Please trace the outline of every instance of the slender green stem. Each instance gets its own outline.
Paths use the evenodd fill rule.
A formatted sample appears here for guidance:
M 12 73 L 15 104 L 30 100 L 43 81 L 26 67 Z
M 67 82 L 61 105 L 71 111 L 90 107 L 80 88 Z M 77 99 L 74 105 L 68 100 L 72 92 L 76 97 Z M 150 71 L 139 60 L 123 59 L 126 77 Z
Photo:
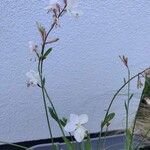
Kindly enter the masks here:
M 130 98 L 130 82 L 128 82 L 128 87 L 127 88 L 128 94 L 127 92 L 128 97 L 127 102 L 127 107 L 128 109 L 126 111 L 126 131 L 128 129 L 129 121 L 129 112 Z M 128 67 L 128 80 L 130 80 L 130 71 Z
M 44 105 L 45 111 L 47 122 L 48 127 L 50 136 L 52 142 L 53 148 L 54 146 L 54 142 L 52 132 L 49 118 L 48 113 L 46 101 L 44 90 L 44 86 L 42 74 L 42 68 L 39 67 L 41 67 L 41 63 L 42 63 L 40 59 L 39 58 L 38 69 L 38 70 L 40 78 L 41 84 L 42 94 Z
M 59 118 L 56 110 L 53 104 L 53 102 L 52 102 L 50 97 L 45 87 L 44 86 L 44 90 L 46 95 L 48 99 L 55 114 L 57 118 L 57 122 L 59 126 L 62 133 L 64 142 L 69 146 L 67 147 L 71 150 L 74 149 L 73 142 L 72 145 L 69 141 L 68 143 L 68 140 L 65 135 L 65 133 L 62 126 Z
M 42 92 L 44 103 L 46 114 L 48 124 L 51 137 L 52 137 L 52 134 L 49 121 L 48 116 L 47 106 L 46 99 L 47 96 L 49 94 L 45 92 L 45 83 L 43 83 L 43 78 L 44 80 L 43 75 L 43 57 L 45 49 L 46 42 L 49 35 L 51 31 L 52 31 L 56 24 L 55 20 L 52 24 L 45 37 L 42 44 L 41 55 L 39 58 L 38 56 L 39 60 L 38 69 L 40 77 L 41 82 L 41 86 Z M 63 135 L 63 138 L 67 145 L 69 149 L 70 150 L 72 150 L 72 147 L 70 142 L 65 136 L 65 132 L 64 134 L 63 127 L 61 125 L 59 118 L 58 119 L 58 123 L 60 128 Z M 64 7 L 57 17 L 59 20 L 59 17 L 61 17 L 66 8 L 67 5 L 64 6 Z M 57 114 L 54 106 L 53 105 L 52 100 L 51 102 L 50 97 L 48 97 L 48 98 L 53 109 L 56 114 Z M 45 96 L 46 93 L 46 97 Z M 53 138 L 52 139 L 53 141 Z
M 52 102 L 50 97 L 45 87 L 44 86 L 44 90 L 47 97 L 50 103 L 53 110 L 57 117 L 58 123 L 59 126 L 64 137 L 65 137 L 65 134 L 62 126 L 59 118 L 56 110 L 53 104 L 53 102 Z
M 82 143 L 83 142 L 79 143 L 79 150 L 82 150 Z
M 72 142 L 73 148 L 74 149 L 76 149 L 76 144 L 73 143 L 74 141 L 73 137 L 69 131 L 69 135 L 71 139 L 70 141 Z
M 40 55 L 37 55 L 39 60 L 38 65 L 38 70 L 41 82 L 42 95 L 43 97 L 44 105 L 46 116 L 48 126 L 49 132 L 52 142 L 52 143 L 54 147 L 54 142 L 51 128 L 49 119 L 48 114 L 47 105 L 45 96 L 44 87 L 45 85 L 43 83 L 43 60 L 38 56 Z M 46 43 L 48 37 L 50 33 L 53 29 L 56 24 L 56 22 L 52 22 L 54 23 L 51 25 L 51 27 L 47 33 L 42 45 L 41 56 L 43 56 Z M 60 13 L 58 17 L 60 17 L 64 10 L 65 10 L 66 6 L 64 8 Z
M 16 144 L 6 142 L 2 141 L 0 141 L 0 143 L 4 144 L 8 144 L 8 145 L 20 148 L 25 150 L 29 148 L 27 147 Z
M 52 31 L 56 24 L 56 22 L 53 22 L 51 26 L 46 35 L 42 45 L 41 55 L 45 54 L 44 53 L 44 51 L 47 39 L 51 31 Z M 65 5 L 61 12 L 58 14 L 57 18 L 59 19 L 65 10 L 67 6 L 68 5 Z
M 125 109 L 126 111 L 126 143 L 125 141 L 126 145 L 125 143 L 126 149 L 126 150 L 130 150 L 132 145 L 132 141 L 131 140 L 129 144 L 128 141 L 127 131 L 129 126 L 129 114 L 130 100 L 130 82 L 128 82 L 127 87 L 127 94 L 128 98 L 126 103 L 127 105 L 126 104 L 127 108 Z M 128 80 L 130 80 L 130 71 L 129 67 L 127 67 L 128 75 Z
M 101 126 L 101 130 L 99 134 L 99 138 L 97 146 L 97 150 L 100 150 L 102 147 L 102 139 L 101 141 L 103 129 Z
M 106 138 L 108 130 L 108 126 L 107 125 L 105 132 L 103 145 L 102 149 L 105 149 L 106 145 Z

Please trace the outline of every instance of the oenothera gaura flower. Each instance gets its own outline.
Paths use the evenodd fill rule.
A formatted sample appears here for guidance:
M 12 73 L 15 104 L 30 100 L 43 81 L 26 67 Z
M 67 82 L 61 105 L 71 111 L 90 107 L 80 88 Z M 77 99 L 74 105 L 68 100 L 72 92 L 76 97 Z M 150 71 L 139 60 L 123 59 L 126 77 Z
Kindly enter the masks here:
M 33 86 L 33 87 L 39 84 L 40 82 L 39 73 L 36 72 L 32 70 L 30 70 L 30 71 L 26 73 L 27 79 L 27 86 Z
M 33 41 L 29 41 L 29 48 L 30 52 L 36 52 L 37 50 L 37 46 Z
M 59 15 L 61 11 L 61 6 L 59 1 L 57 0 L 51 0 L 46 8 L 45 6 L 45 8 L 47 11 L 52 13 L 53 21 L 54 22 L 56 27 L 59 26 L 60 26 L 59 21 Z
M 71 132 L 73 132 L 74 138 L 75 138 L 77 142 L 81 142 L 84 138 L 86 136 L 86 132 L 87 130 L 84 126 L 83 128 L 83 124 L 84 124 L 88 122 L 88 116 L 86 114 L 78 115 L 74 114 L 70 114 L 70 118 L 69 121 L 64 128 L 65 130 L 66 131 L 70 133 Z
M 77 17 L 82 15 L 84 13 L 82 11 L 78 9 L 78 0 L 67 0 L 67 5 L 66 9 L 68 13 Z

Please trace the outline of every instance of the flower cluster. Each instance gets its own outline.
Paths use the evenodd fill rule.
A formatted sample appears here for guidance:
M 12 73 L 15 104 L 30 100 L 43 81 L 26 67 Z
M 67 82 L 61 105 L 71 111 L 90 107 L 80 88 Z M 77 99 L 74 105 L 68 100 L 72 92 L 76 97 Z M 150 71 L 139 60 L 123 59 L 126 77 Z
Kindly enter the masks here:
M 57 19 L 61 10 L 63 9 L 68 13 L 77 17 L 83 14 L 83 13 L 82 11 L 78 9 L 78 0 L 64 0 L 64 6 L 66 6 L 62 8 L 62 6 L 60 2 L 61 1 L 55 0 L 51 0 L 48 6 L 44 8 L 49 12 L 52 12 L 53 13 L 53 17 L 55 21 L 59 21 Z
M 77 17 L 82 14 L 82 11 L 80 10 L 78 10 L 78 0 L 63 0 L 63 3 L 62 3 L 58 0 L 51 0 L 47 6 L 44 8 L 49 12 L 47 13 L 51 13 L 53 18 L 53 22 L 50 30 L 49 30 L 50 32 L 52 28 L 53 29 L 54 26 L 58 26 L 59 24 L 59 19 L 63 14 L 67 12 L 68 13 Z M 49 32 L 46 32 L 45 28 L 41 25 L 38 23 L 37 22 L 37 26 L 41 36 L 43 44 L 51 44 L 56 42 L 60 39 L 59 38 L 53 37 L 48 38 L 48 36 Z M 39 81 L 39 76 L 34 70 L 30 71 L 26 74 L 27 78 L 27 85 L 29 86 L 33 86 L 38 85 Z M 40 51 L 38 49 L 38 45 L 37 45 L 32 41 L 30 41 L 29 44 L 29 49 L 31 53 L 35 53 L 40 59 Z

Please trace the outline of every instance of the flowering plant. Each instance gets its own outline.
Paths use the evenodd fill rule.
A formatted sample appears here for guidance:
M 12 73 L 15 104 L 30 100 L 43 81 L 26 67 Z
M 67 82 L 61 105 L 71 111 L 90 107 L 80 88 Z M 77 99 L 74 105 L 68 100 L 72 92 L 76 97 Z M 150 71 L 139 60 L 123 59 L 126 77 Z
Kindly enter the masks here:
M 90 141 L 90 137 L 88 131 L 88 130 L 82 125 L 88 122 L 88 117 L 86 114 L 78 115 L 74 114 L 70 114 L 70 118 L 69 121 L 65 118 L 61 118 L 59 117 L 52 101 L 46 89 L 46 80 L 43 74 L 43 67 L 45 59 L 47 59 L 52 50 L 52 47 L 45 49 L 46 45 L 50 45 L 50 44 L 58 41 L 59 39 L 58 38 L 50 39 L 49 38 L 51 31 L 56 27 L 60 26 L 59 19 L 66 13 L 68 13 L 76 17 L 80 16 L 82 14 L 82 10 L 78 10 L 78 5 L 77 0 L 63 0 L 63 3 L 61 3 L 57 0 L 52 0 L 49 4 L 45 9 L 52 15 L 53 20 L 49 30 L 47 32 L 45 28 L 45 27 L 39 24 L 38 22 L 37 26 L 41 36 L 42 42 L 42 46 L 40 51 L 39 46 L 30 41 L 29 44 L 30 51 L 31 51 L 36 54 L 36 56 L 38 59 L 38 69 L 37 67 L 38 72 L 31 70 L 26 74 L 28 78 L 27 83 L 28 86 L 36 86 L 36 85 L 41 88 L 44 103 L 47 121 L 50 136 L 54 150 L 56 147 L 53 139 L 52 130 L 50 125 L 49 116 L 49 112 L 51 116 L 56 122 L 57 122 L 62 133 L 64 142 L 66 143 L 67 147 L 68 150 L 73 150 L 74 148 L 71 142 L 66 138 L 65 131 L 69 133 L 71 135 L 73 132 L 74 137 L 77 142 L 82 142 L 85 137 L 89 137 L 87 138 L 88 144 L 88 146 L 87 146 L 89 150 L 91 149 Z M 108 130 L 107 129 L 111 123 L 112 119 L 115 117 L 115 113 L 110 111 L 112 104 L 116 97 L 123 88 L 127 85 L 128 93 L 128 98 L 126 102 L 125 100 L 126 120 L 126 128 L 125 132 L 126 136 L 125 149 L 127 150 L 131 150 L 133 145 L 133 135 L 135 127 L 136 119 L 135 117 L 134 124 L 132 129 L 129 128 L 129 108 L 130 102 L 133 96 L 134 95 L 130 93 L 130 84 L 131 80 L 137 77 L 138 77 L 139 80 L 141 78 L 139 77 L 149 69 L 147 69 L 139 73 L 132 77 L 130 75 L 130 71 L 128 63 L 128 58 L 124 56 L 120 57 L 120 58 L 127 69 L 128 72 L 128 76 L 127 80 L 120 89 L 116 92 L 109 105 L 104 118 L 102 122 L 101 123 L 101 129 L 99 135 L 99 144 L 101 141 L 101 135 L 105 128 L 106 132 Z M 46 104 L 48 99 L 50 106 Z
M 60 38 L 49 38 L 52 31 L 56 28 L 60 26 L 60 18 L 64 16 L 67 13 L 76 17 L 78 17 L 83 14 L 81 10 L 78 10 L 78 5 L 77 0 L 65 0 L 61 3 L 57 0 L 52 0 L 46 8 L 47 12 L 51 14 L 53 19 L 50 27 L 47 31 L 44 26 L 38 23 L 37 24 L 38 30 L 40 34 L 42 43 L 41 47 L 30 40 L 29 47 L 30 51 L 34 53 L 37 59 L 37 72 L 32 70 L 26 73 L 27 79 L 27 86 L 33 86 L 33 87 L 37 86 L 41 89 L 43 101 L 44 103 L 45 111 L 49 133 L 53 148 L 53 150 L 57 150 L 57 146 L 55 145 L 52 130 L 50 123 L 49 117 L 51 116 L 57 123 L 61 131 L 63 139 L 67 147 L 67 150 L 75 150 L 74 143 L 65 136 L 67 131 L 71 137 L 72 133 L 76 141 L 80 143 L 85 139 L 86 143 L 84 149 L 81 145 L 81 149 L 92 150 L 90 136 L 88 130 L 83 125 L 88 122 L 88 116 L 85 114 L 78 115 L 74 114 L 70 114 L 70 119 L 68 120 L 65 118 L 60 118 L 50 97 L 47 91 L 46 86 L 46 79 L 43 73 L 44 71 L 43 66 L 45 61 L 48 57 L 52 50 L 51 46 L 47 49 L 46 47 L 51 44 L 57 42 Z M 101 143 L 102 132 L 106 131 L 107 132 L 112 120 L 115 116 L 115 112 L 110 112 L 110 109 L 115 99 L 122 89 L 127 86 L 128 96 L 127 100 L 125 102 L 126 120 L 125 137 L 126 135 L 125 144 L 125 150 L 131 150 L 135 149 L 133 146 L 133 140 L 136 120 L 136 116 L 132 128 L 129 127 L 129 110 L 130 102 L 133 96 L 130 92 L 130 83 L 133 79 L 138 78 L 138 85 L 141 86 L 140 77 L 143 76 L 149 76 L 150 73 L 148 72 L 150 68 L 144 70 L 131 77 L 130 70 L 128 62 L 128 58 L 124 56 L 120 56 L 120 58 L 126 68 L 128 73 L 128 77 L 124 80 L 124 84 L 119 88 L 112 98 L 108 107 L 106 111 L 105 116 L 100 125 L 99 140 L 97 150 L 105 149 Z M 16 145 L 12 145 L 15 146 L 20 146 Z M 25 149 L 25 147 L 21 147 Z

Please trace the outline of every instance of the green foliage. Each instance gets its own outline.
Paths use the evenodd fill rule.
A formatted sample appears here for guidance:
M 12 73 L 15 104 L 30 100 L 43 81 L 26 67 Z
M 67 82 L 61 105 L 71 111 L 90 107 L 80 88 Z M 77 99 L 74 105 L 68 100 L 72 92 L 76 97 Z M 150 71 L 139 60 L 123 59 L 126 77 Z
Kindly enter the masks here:
M 65 126 L 67 123 L 67 119 L 63 117 L 64 118 L 60 119 L 60 122 L 63 127 L 65 127 Z
M 128 107 L 126 102 L 124 103 L 126 112 L 128 111 Z
M 58 122 L 58 118 L 56 114 L 52 108 L 50 107 L 48 107 L 51 117 L 57 122 Z
M 51 107 L 48 107 L 51 117 L 58 123 L 60 123 L 64 128 L 65 124 L 66 126 L 67 120 L 64 116 L 62 119 L 59 119 L 57 115 Z
M 50 53 L 52 50 L 52 48 L 49 48 L 44 54 L 42 57 L 43 60 L 47 58 L 47 57 Z
M 50 114 L 53 119 L 59 124 L 59 123 L 63 126 L 65 126 L 67 122 L 67 119 L 65 118 L 59 119 L 57 115 L 51 107 L 48 107 L 49 111 Z M 73 146 L 69 140 L 65 137 L 63 137 L 63 139 L 67 146 L 68 150 L 73 150 Z
M 101 127 L 102 129 L 105 125 L 108 126 L 110 125 L 110 121 L 115 117 L 115 113 L 114 112 L 109 114 L 103 119 L 105 120 L 101 123 Z
M 129 101 L 133 98 L 134 94 L 132 93 L 129 98 Z

